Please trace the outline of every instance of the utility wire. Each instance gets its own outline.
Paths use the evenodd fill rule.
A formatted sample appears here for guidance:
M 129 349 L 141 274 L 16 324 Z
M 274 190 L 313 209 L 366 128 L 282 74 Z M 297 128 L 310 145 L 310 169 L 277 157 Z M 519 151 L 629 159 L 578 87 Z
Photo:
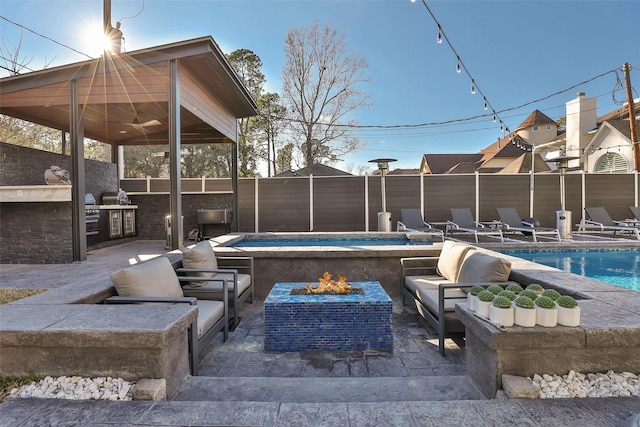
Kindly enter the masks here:
M 28 31 L 36 35 L 46 39 L 52 42 L 61 46 L 69 49 L 77 53 L 85 56 L 90 59 L 94 59 L 94 58 L 85 53 L 78 50 L 74 48 L 57 41 L 45 35 L 39 33 L 31 29 L 13 21 L 1 15 L 0 14 L 0 18 L 8 22 Z

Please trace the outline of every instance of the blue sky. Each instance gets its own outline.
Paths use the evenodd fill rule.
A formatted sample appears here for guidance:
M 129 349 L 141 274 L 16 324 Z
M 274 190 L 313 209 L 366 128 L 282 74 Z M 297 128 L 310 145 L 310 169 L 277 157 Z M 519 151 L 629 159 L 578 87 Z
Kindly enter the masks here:
M 363 126 L 387 126 L 392 128 L 362 128 L 355 133 L 366 146 L 364 150 L 348 156 L 335 167 L 372 166 L 367 161 L 381 156 L 399 159 L 390 168 L 418 168 L 423 153 L 477 152 L 501 136 L 500 126 L 483 107 L 482 94 L 472 95 L 469 75 L 455 73 L 456 57 L 447 43 L 436 44 L 437 25 L 421 1 L 399 0 L 253 0 L 112 0 L 112 21 L 121 21 L 127 51 L 208 35 L 213 37 L 225 53 L 242 48 L 253 50 L 262 60 L 268 91 L 280 92 L 280 72 L 284 64 L 284 40 L 288 30 L 316 22 L 331 25 L 346 36 L 350 50 L 366 58 L 371 81 L 361 87 L 371 95 L 371 107 L 355 113 L 355 119 Z M 537 108 L 555 120 L 565 115 L 564 105 L 580 91 L 598 99 L 598 115 L 620 107 L 615 101 L 625 100 L 624 86 L 613 93 L 618 78 L 613 72 L 572 89 L 574 85 L 615 69 L 622 81 L 621 65 L 626 62 L 632 63 L 631 81 L 640 88 L 640 42 L 636 35 L 640 12 L 640 1 L 449 1 L 426 2 L 481 91 L 506 125 L 512 130 Z M 1 0 L 0 15 L 92 57 L 99 57 L 100 51 L 90 34 L 100 33 L 102 24 L 102 0 Z M 85 60 L 85 56 L 24 30 L 5 20 L 0 20 L 3 47 L 15 48 L 21 34 L 23 38 L 20 58 L 31 60 L 29 68 L 40 69 L 49 61 L 49 67 Z M 455 121 L 448 125 L 415 125 Z M 489 116 L 472 120 L 460 120 L 485 114 Z

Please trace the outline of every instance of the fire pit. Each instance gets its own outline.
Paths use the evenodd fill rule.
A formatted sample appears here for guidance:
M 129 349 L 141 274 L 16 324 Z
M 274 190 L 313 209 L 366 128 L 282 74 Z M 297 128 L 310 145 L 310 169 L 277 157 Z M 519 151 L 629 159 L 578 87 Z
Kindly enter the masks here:
M 363 294 L 363 288 L 356 288 L 354 287 L 346 281 L 346 277 L 338 273 L 338 281 L 335 281 L 330 273 L 325 272 L 322 277 L 318 279 L 318 285 L 314 286 L 310 284 L 303 288 L 295 288 L 291 290 L 290 295 L 317 295 L 338 294 L 342 295 L 351 294 Z
M 276 283 L 264 302 L 265 330 L 265 351 L 270 352 L 303 351 L 338 351 L 393 350 L 392 317 L 392 301 L 378 282 L 354 282 L 351 287 L 362 288 L 362 293 L 338 294 L 334 293 L 324 294 L 307 293 L 303 294 L 291 293 L 292 289 L 306 289 L 307 283 Z

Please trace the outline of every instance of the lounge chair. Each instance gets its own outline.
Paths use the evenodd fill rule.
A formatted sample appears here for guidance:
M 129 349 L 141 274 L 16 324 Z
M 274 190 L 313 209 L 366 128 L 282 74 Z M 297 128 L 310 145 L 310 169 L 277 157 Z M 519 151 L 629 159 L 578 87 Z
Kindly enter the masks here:
M 634 206 L 633 207 L 629 207 L 629 210 L 632 214 L 632 218 L 625 220 L 624 222 L 631 224 L 635 226 L 640 226 L 640 207 Z
M 533 241 L 537 242 L 538 235 L 551 235 L 559 241 L 561 240 L 560 235 L 558 230 L 554 228 L 541 227 L 537 227 L 533 224 L 520 219 L 521 218 L 515 208 L 495 208 L 500 219 L 500 223 L 503 228 L 503 232 L 508 231 L 520 232 L 524 234 L 531 234 Z
M 454 231 L 459 231 L 472 234 L 474 237 L 477 244 L 478 240 L 478 234 L 487 237 L 499 237 L 502 242 L 504 242 L 503 234 L 501 230 L 485 226 L 474 219 L 470 209 L 468 208 L 452 208 L 450 209 L 452 220 L 448 222 L 449 227 Z
M 589 231 L 602 232 L 612 231 L 614 235 L 619 232 L 624 233 L 630 233 L 634 235 L 638 241 L 640 238 L 640 233 L 638 228 L 631 225 L 627 222 L 613 220 L 607 211 L 604 207 L 584 207 L 585 211 L 589 219 L 582 219 L 578 227 L 578 232 L 585 232 Z
M 401 209 L 402 221 L 397 221 L 397 231 L 409 231 L 422 232 L 437 235 L 444 242 L 444 232 L 441 230 L 433 227 L 428 223 L 424 221 L 421 211 L 418 209 Z

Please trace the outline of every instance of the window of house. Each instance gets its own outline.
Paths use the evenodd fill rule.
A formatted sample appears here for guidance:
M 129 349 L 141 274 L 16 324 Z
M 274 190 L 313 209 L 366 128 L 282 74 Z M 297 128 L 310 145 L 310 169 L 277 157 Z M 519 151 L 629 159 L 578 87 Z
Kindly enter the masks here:
M 550 125 L 546 125 L 546 130 L 548 131 L 552 130 L 552 126 Z
M 539 126 L 533 126 L 532 131 L 535 132 L 539 131 Z
M 626 159 L 621 154 L 617 153 L 607 153 L 598 159 L 595 165 L 594 172 L 599 173 L 624 173 L 628 172 L 628 164 Z

